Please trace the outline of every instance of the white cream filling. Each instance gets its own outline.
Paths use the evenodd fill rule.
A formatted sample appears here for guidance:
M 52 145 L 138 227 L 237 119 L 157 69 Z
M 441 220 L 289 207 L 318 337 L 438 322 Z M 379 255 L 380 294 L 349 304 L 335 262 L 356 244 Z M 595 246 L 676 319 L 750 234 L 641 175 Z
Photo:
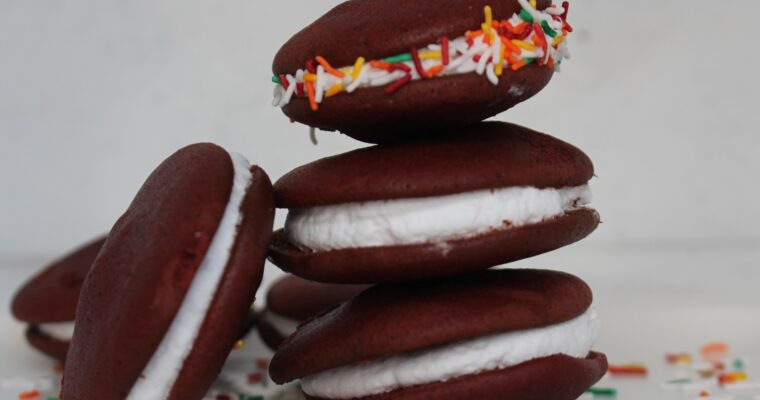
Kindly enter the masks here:
M 444 196 L 342 204 L 302 209 L 290 210 L 285 227 L 290 239 L 299 246 L 319 251 L 352 248 L 434 243 L 440 243 L 455 239 L 468 238 L 496 230 L 533 224 L 560 216 L 591 202 L 591 192 L 588 185 L 561 189 L 540 189 L 532 187 L 514 187 L 491 190 L 483 190 Z
M 69 321 L 67 322 L 47 323 L 39 324 L 35 325 L 41 333 L 56 340 L 66 342 L 70 342 L 73 337 L 75 324 L 74 321 Z
M 270 310 L 266 310 L 262 315 L 262 318 L 268 322 L 280 335 L 287 337 L 294 333 L 297 329 L 300 324 L 300 321 L 283 316 L 279 314 L 275 313 Z
M 234 179 L 231 195 L 217 230 L 188 290 L 187 294 L 170 327 L 164 336 L 162 341 L 128 396 L 128 400 L 164 399 L 168 397 L 188 355 L 192 349 L 228 263 L 242 217 L 240 208 L 252 179 L 249 162 L 240 154 L 230 153 L 234 169 Z
M 443 346 L 395 356 L 358 365 L 344 366 L 305 377 L 300 381 L 304 392 L 312 396 L 331 399 L 344 399 L 359 398 L 388 392 L 402 388 L 444 381 L 468 375 L 515 366 L 532 360 L 560 354 L 578 358 L 586 358 L 597 338 L 600 324 L 595 309 L 591 307 L 586 313 L 572 320 L 549 327 L 497 334 L 459 342 Z

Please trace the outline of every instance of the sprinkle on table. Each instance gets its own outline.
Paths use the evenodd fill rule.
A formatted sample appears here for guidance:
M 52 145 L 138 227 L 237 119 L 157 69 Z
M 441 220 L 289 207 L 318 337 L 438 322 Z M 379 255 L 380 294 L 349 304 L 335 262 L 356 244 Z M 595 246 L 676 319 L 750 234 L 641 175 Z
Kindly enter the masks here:
M 644 376 L 648 374 L 647 368 L 642 364 L 625 364 L 623 365 L 610 365 L 609 370 L 610 374 L 615 375 L 623 375 L 640 376 Z
M 30 390 L 32 391 L 23 392 L 18 395 L 18 399 L 21 400 L 28 400 L 39 399 L 40 395 L 40 393 L 36 390 Z

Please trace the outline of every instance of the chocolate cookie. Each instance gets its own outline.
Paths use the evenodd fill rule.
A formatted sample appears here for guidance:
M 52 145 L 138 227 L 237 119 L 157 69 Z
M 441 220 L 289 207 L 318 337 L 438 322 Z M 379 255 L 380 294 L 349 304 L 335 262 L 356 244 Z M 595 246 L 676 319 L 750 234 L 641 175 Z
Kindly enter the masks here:
M 280 346 L 271 363 L 270 374 L 275 383 L 284 383 L 300 379 L 303 391 L 311 399 L 444 399 L 453 398 L 502 399 L 506 398 L 574 400 L 603 376 L 607 368 L 606 357 L 591 351 L 599 326 L 590 288 L 578 278 L 561 272 L 530 270 L 492 270 L 456 278 L 404 284 L 375 286 L 327 314 L 306 323 Z
M 282 269 L 310 280 L 339 283 L 378 283 L 426 279 L 471 272 L 533 256 L 573 243 L 589 235 L 599 224 L 598 212 L 586 206 L 591 196 L 588 184 L 594 173 L 592 162 L 582 151 L 555 138 L 512 124 L 489 122 L 467 128 L 458 135 L 371 147 L 316 161 L 288 173 L 275 184 L 277 206 L 290 209 L 284 229 L 275 232 L 269 258 Z
M 568 4 L 552 5 L 550 0 L 531 2 L 526 0 L 351 0 L 339 5 L 290 39 L 276 55 L 273 65 L 275 88 L 274 104 L 293 120 L 324 130 L 338 130 L 356 139 L 372 143 L 392 142 L 421 135 L 440 134 L 440 129 L 476 123 L 506 110 L 538 93 L 550 80 L 556 68 L 567 55 L 566 37 L 573 29 L 566 23 Z
M 276 350 L 282 342 L 295 331 L 300 323 L 331 309 L 348 300 L 369 287 L 365 285 L 350 285 L 328 284 L 309 281 L 292 275 L 281 278 L 272 285 L 267 294 L 267 307 L 256 317 L 256 323 L 259 334 L 262 339 L 272 350 Z
M 69 400 L 102 398 L 115 399 L 201 399 L 217 376 L 228 354 L 241 332 L 261 279 L 274 216 L 273 194 L 271 184 L 265 172 L 242 157 L 211 144 L 197 144 L 181 149 L 161 164 L 147 180 L 124 215 L 115 224 L 83 286 L 77 313 L 76 327 L 63 378 L 62 398 Z
M 38 350 L 61 361 L 65 360 L 66 355 L 73 333 L 76 308 L 82 284 L 105 240 L 105 236 L 87 244 L 51 264 L 20 288 L 12 301 L 12 313 L 19 320 L 29 324 L 26 337 L 30 344 Z

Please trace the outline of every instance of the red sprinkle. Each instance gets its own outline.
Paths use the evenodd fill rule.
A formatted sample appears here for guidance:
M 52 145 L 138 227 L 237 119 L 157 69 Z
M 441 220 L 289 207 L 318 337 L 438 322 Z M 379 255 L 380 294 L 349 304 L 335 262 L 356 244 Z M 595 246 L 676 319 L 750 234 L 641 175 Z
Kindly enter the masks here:
M 247 375 L 247 379 L 248 383 L 260 383 L 262 380 L 262 374 L 259 372 L 254 372 L 256 373 L 251 373 Z
M 390 63 L 388 70 L 389 72 L 393 72 L 399 70 L 403 71 L 404 72 L 409 73 L 411 72 L 411 68 L 407 65 L 403 63 L 392 63 L 391 65 Z
M 443 36 L 441 40 L 441 44 L 442 50 L 441 48 L 442 56 L 442 64 L 446 67 L 449 63 L 450 58 L 449 47 L 449 39 L 445 36 Z
M 429 78 L 428 74 L 427 73 L 424 69 L 421 62 L 418 52 L 416 48 L 411 48 L 411 53 L 413 60 L 414 65 L 417 72 L 421 78 Z
M 386 87 L 385 92 L 388 94 L 392 94 L 394 93 L 411 81 L 412 77 L 411 73 L 407 73 L 404 77 L 390 84 Z
M 297 97 L 304 97 L 305 93 L 304 92 L 304 84 L 300 82 L 296 84 L 296 93 Z
M 541 58 L 540 63 L 542 65 L 544 64 L 544 60 L 547 58 L 548 54 L 548 45 L 546 36 L 540 24 L 536 23 L 535 25 L 534 23 L 534 30 L 536 34 L 540 40 L 541 46 L 544 52 L 544 56 Z
M 288 90 L 289 86 L 289 82 L 284 74 L 280 74 L 279 77 L 281 84 L 285 90 Z
M 262 358 L 258 358 L 260 359 L 256 359 L 256 366 L 261 369 L 268 369 L 270 361 L 268 359 Z
M 316 67 L 313 59 L 309 59 L 306 64 L 307 71 L 313 74 L 315 74 L 317 73 L 317 69 Z

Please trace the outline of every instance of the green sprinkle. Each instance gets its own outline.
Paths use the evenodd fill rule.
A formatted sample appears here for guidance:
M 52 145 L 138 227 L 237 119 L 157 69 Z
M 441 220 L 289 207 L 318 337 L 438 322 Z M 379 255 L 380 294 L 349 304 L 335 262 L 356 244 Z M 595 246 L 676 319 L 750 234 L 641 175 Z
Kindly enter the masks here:
M 535 62 L 536 62 L 537 58 L 533 57 L 534 58 L 525 58 L 524 60 L 527 66 L 528 65 L 529 65 Z
M 667 384 L 676 385 L 683 384 L 687 384 L 692 382 L 692 380 L 687 378 L 683 378 L 685 379 L 679 379 L 671 380 L 666 382 Z
M 273 76 L 272 78 L 272 82 L 276 84 L 281 84 L 280 78 L 277 76 Z
M 405 53 L 403 54 L 402 54 L 386 58 L 384 61 L 390 63 L 406 62 L 411 61 L 413 60 L 411 53 Z
M 741 359 L 735 359 L 734 364 L 734 368 L 738 371 L 740 372 L 744 372 L 746 366 L 745 365 L 744 361 Z
M 541 22 L 541 26 L 544 32 L 549 36 L 553 38 L 557 37 L 557 32 L 552 29 L 551 28 L 548 23 L 548 22 L 544 20 L 544 21 Z
M 256 395 L 252 396 L 246 395 L 241 393 L 241 394 L 238 395 L 238 399 L 241 400 L 264 400 L 264 396 L 260 395 Z
M 529 23 L 533 23 L 534 21 L 533 17 L 526 9 L 522 9 L 520 13 L 520 17 L 525 21 Z
M 592 388 L 587 390 L 587 393 L 590 393 L 596 396 L 616 396 L 617 394 L 617 390 L 613 388 Z

